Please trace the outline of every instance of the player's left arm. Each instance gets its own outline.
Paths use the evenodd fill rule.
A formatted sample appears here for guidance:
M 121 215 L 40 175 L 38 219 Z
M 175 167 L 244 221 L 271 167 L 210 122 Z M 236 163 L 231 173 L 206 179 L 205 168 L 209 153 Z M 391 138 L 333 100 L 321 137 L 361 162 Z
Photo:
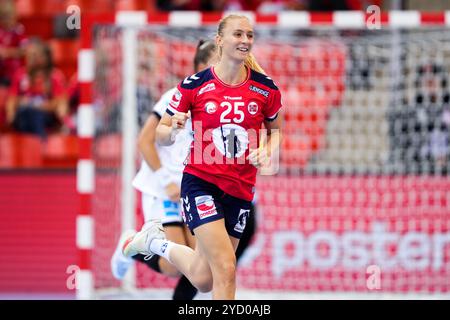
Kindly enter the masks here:
M 250 150 L 249 155 L 247 159 L 256 167 L 262 166 L 268 163 L 272 155 L 277 154 L 281 144 L 282 136 L 281 132 L 282 122 L 282 116 L 281 107 L 282 109 L 281 94 L 277 88 L 271 91 L 266 107 L 263 111 L 264 119 L 264 124 L 267 134 L 260 137 L 260 142 L 257 150 Z
M 250 150 L 249 155 L 247 158 L 254 166 L 258 168 L 267 164 L 272 155 L 277 153 L 280 147 L 282 139 L 281 126 L 282 128 L 282 117 L 280 113 L 274 120 L 265 120 L 264 124 L 267 134 L 267 135 L 261 134 L 260 141 L 258 149 L 254 150 Z
M 279 151 L 282 139 L 282 134 L 281 130 L 282 124 L 282 116 L 280 112 L 275 120 L 269 121 L 265 120 L 264 125 L 267 131 L 267 143 L 261 143 L 265 149 L 268 157 L 269 158 L 274 154 Z

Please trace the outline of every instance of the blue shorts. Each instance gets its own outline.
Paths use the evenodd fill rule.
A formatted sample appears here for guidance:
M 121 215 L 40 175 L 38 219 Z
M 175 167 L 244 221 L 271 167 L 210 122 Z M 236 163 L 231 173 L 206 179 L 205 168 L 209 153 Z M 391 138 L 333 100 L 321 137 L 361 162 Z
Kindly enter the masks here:
M 181 190 L 182 216 L 184 221 L 194 235 L 194 229 L 204 224 L 218 220 L 224 219 L 227 232 L 231 236 L 240 239 L 245 228 L 247 218 L 250 214 L 252 205 L 251 202 L 231 196 L 224 192 L 215 185 L 188 173 L 184 173 L 181 185 Z

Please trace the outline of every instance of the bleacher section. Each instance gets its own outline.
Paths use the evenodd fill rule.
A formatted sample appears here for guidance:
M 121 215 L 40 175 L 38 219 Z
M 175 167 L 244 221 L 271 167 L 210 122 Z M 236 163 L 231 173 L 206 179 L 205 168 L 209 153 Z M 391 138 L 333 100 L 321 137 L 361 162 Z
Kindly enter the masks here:
M 67 169 L 71 168 L 75 168 L 78 157 L 78 137 L 74 135 L 58 134 L 53 134 L 49 135 L 46 141 L 42 141 L 38 136 L 25 134 L 11 133 L 0 134 L 0 169 L 15 169 L 24 168 L 28 169 L 51 168 Z

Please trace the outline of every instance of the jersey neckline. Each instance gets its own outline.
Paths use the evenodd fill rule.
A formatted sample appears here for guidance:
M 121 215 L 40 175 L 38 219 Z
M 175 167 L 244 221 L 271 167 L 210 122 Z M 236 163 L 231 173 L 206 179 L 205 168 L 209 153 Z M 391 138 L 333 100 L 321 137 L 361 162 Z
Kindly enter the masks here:
M 211 66 L 210 68 L 214 78 L 222 85 L 226 87 L 233 88 L 237 88 L 242 86 L 245 85 L 250 78 L 251 69 L 246 66 L 245 67 L 247 71 L 247 75 L 245 80 L 244 81 L 240 83 L 235 85 L 231 85 L 224 82 L 218 77 L 214 70 L 214 66 Z

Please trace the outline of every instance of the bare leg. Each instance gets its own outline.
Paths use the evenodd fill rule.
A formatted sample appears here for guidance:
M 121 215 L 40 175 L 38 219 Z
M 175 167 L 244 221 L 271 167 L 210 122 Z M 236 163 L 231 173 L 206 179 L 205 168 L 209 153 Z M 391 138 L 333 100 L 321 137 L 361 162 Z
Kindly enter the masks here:
M 164 231 L 167 239 L 175 243 L 183 245 L 188 245 L 185 238 L 184 230 L 184 226 L 165 226 Z M 180 272 L 178 270 L 175 266 L 165 259 L 161 257 L 159 260 L 159 266 L 162 273 L 166 275 L 171 277 L 175 277 L 180 276 Z
M 235 279 L 236 265 L 236 259 L 234 251 L 238 244 L 238 239 L 229 236 L 226 231 L 223 219 L 197 227 L 195 230 L 197 245 L 195 251 L 185 246 L 174 246 L 170 253 L 170 260 L 190 281 L 202 291 L 209 291 L 212 285 L 213 295 L 213 299 L 234 299 L 236 287 Z

